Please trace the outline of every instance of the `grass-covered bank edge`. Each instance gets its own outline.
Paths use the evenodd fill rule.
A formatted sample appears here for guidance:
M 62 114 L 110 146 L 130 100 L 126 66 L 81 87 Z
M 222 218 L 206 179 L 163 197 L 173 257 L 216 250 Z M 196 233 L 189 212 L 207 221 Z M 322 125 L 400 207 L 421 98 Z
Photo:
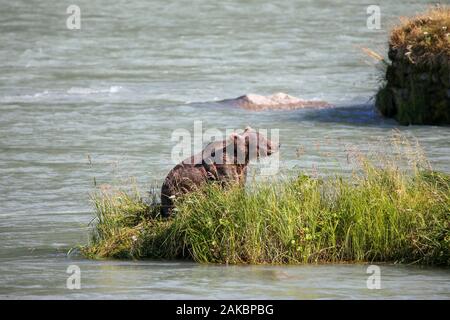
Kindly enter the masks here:
M 98 191 L 92 195 L 97 220 L 92 226 L 91 242 L 86 246 L 81 247 L 81 252 L 88 258 L 110 258 L 133 259 L 149 258 L 166 259 L 187 259 L 203 263 L 260 264 L 343 262 L 392 262 L 437 265 L 450 265 L 450 178 L 447 174 L 431 171 L 427 165 L 415 161 L 408 170 L 402 170 L 391 162 L 376 166 L 365 157 L 360 156 L 358 169 L 349 177 L 336 175 L 327 179 L 312 178 L 302 174 L 295 178 L 280 182 L 262 183 L 249 189 L 231 188 L 225 191 L 216 185 L 212 184 L 201 190 L 177 201 L 177 213 L 175 217 L 167 220 L 159 218 L 153 202 L 143 198 L 136 189 L 125 191 L 112 188 Z
M 384 64 L 385 72 L 383 82 L 376 96 L 376 106 L 382 115 L 395 118 L 402 125 L 417 124 L 450 125 L 450 6 L 442 5 L 436 7 L 432 7 L 426 11 L 413 17 L 400 19 L 400 23 L 392 29 L 390 34 L 388 55 L 391 63 L 381 59 Z

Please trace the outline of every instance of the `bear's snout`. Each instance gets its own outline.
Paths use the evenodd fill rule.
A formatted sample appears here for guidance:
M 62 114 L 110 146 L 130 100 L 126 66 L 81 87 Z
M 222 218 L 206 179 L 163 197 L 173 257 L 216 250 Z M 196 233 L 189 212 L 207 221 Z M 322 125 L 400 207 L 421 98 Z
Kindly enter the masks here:
M 278 144 L 278 146 L 272 147 L 272 146 L 269 142 L 267 145 L 267 155 L 269 156 L 278 151 L 281 146 L 281 143 Z

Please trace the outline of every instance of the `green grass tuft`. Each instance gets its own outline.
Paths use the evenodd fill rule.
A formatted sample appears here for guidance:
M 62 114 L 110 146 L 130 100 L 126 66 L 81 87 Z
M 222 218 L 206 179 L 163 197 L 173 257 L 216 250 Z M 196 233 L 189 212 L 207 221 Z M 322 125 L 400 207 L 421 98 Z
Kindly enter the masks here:
M 450 7 L 445 5 L 430 8 L 425 12 L 412 17 L 401 17 L 400 24 L 392 29 L 389 43 L 391 48 L 397 50 L 408 59 L 415 64 L 431 67 L 447 63 L 450 56 Z

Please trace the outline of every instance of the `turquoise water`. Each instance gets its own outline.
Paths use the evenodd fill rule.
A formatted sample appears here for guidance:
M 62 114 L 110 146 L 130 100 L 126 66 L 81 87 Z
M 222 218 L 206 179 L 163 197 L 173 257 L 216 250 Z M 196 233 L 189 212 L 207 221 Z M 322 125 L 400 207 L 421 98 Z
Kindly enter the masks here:
M 381 0 L 381 30 L 369 30 L 366 26 L 366 4 L 356 1 L 220 1 L 178 1 L 170 5 L 165 1 L 75 1 L 81 10 L 81 30 L 66 29 L 66 8 L 74 1 L 44 1 L 31 3 L 26 1 L 2 2 L 0 13 L 0 232 L 0 297 L 15 298 L 378 298 L 450 298 L 450 271 L 445 269 L 390 265 L 382 267 L 382 290 L 367 290 L 366 266 L 356 265 L 296 266 L 205 266 L 190 263 L 91 261 L 65 255 L 70 247 L 87 242 L 87 227 L 92 218 L 88 195 L 93 189 L 94 177 L 97 184 L 119 182 L 134 176 L 143 191 L 160 182 L 172 165 L 170 158 L 172 148 L 171 133 L 176 129 L 193 130 L 194 121 L 201 120 L 204 129 L 252 128 L 280 129 L 280 169 L 284 172 L 295 170 L 334 172 L 344 169 L 332 157 L 345 158 L 345 152 L 351 145 L 367 150 L 386 140 L 394 129 L 419 140 L 434 168 L 450 172 L 450 129 L 446 127 L 422 126 L 398 127 L 395 122 L 381 118 L 374 109 L 372 97 L 379 84 L 380 73 L 359 47 L 369 47 L 384 53 L 389 28 L 399 15 L 408 15 L 426 7 L 427 1 L 390 2 Z M 269 94 L 279 91 L 306 99 L 321 99 L 337 105 L 334 109 L 254 112 L 223 107 L 214 102 L 248 93 Z M 66 268 L 72 264 L 78 265 L 82 271 L 81 290 L 68 290 Z M 305 151 L 299 158 L 297 148 Z

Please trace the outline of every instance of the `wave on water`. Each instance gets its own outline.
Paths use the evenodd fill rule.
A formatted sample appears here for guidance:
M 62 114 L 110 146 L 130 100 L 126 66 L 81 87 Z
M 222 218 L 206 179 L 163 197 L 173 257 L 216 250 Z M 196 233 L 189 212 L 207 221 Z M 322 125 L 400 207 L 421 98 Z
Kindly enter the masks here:
M 78 87 L 73 87 L 67 90 L 46 90 L 34 93 L 28 94 L 21 94 L 4 96 L 0 96 L 0 102 L 4 103 L 8 103 L 27 102 L 34 101 L 42 99 L 59 99 L 70 98 L 74 96 L 85 96 L 104 95 L 115 94 L 124 91 L 124 88 L 121 86 L 112 86 L 105 88 L 100 88 Z
M 79 87 L 73 87 L 66 92 L 69 94 L 76 94 L 85 95 L 101 93 L 117 93 L 121 91 L 122 91 L 123 87 L 121 86 L 111 86 L 110 88 L 104 89 L 87 88 Z

